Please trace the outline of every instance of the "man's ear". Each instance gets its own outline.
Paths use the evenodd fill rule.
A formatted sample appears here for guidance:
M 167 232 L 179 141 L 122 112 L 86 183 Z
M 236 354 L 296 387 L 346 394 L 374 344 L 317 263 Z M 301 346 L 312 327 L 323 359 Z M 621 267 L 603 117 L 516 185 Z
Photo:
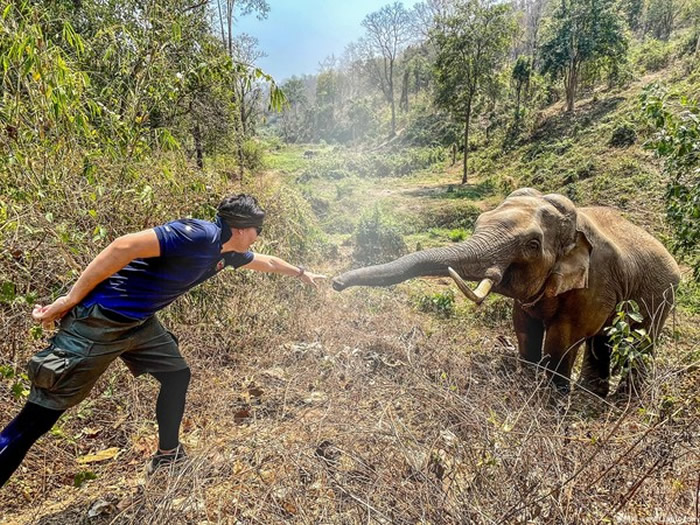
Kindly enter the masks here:
M 592 246 L 583 232 L 578 229 L 574 243 L 567 247 L 564 253 L 556 262 L 549 278 L 545 286 L 545 295 L 548 297 L 553 297 L 571 290 L 576 289 L 587 288 L 590 262 L 590 257 Z

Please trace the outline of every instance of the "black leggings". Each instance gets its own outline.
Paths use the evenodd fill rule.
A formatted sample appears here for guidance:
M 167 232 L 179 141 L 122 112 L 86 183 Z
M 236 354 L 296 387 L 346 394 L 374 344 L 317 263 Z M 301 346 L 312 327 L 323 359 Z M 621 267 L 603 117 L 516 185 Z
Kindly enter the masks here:
M 52 410 L 28 401 L 21 411 L 0 434 L 0 487 L 4 485 L 23 460 L 28 450 L 40 436 L 49 431 L 63 413 L 63 410 Z
M 0 487 L 2 487 L 21 463 L 30 447 L 44 434 L 49 431 L 65 411 L 48 409 L 28 401 L 21 411 L 0 434 Z M 177 448 L 179 441 L 179 429 L 184 411 L 186 394 L 190 378 L 190 370 L 187 368 L 180 371 L 156 373 L 151 374 L 162 384 L 156 406 L 156 414 L 159 427 L 159 447 L 163 450 Z
M 160 382 L 161 386 L 156 405 L 156 416 L 159 432 L 159 448 L 164 451 L 176 448 L 179 443 L 179 431 L 184 411 L 187 391 L 191 375 L 189 367 L 178 371 L 154 373 L 151 374 Z

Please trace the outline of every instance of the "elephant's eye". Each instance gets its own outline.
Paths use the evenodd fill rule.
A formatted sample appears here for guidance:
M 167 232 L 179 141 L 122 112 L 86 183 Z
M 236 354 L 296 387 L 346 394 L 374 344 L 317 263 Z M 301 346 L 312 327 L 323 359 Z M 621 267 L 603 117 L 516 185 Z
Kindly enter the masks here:
M 527 247 L 534 251 L 535 251 L 540 249 L 541 245 L 540 241 L 537 239 L 533 239 L 529 241 Z

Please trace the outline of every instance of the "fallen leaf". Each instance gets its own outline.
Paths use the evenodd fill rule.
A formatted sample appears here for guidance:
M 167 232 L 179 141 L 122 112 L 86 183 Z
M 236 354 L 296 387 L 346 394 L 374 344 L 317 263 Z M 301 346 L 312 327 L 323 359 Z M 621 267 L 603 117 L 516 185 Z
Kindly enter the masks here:
M 251 396 L 256 397 L 261 397 L 264 391 L 259 387 L 253 385 L 248 388 L 248 392 Z
M 115 458 L 121 449 L 117 447 L 112 447 L 93 454 L 89 454 L 78 458 L 77 461 L 80 464 L 84 464 L 91 463 L 100 462 Z
M 250 411 L 244 408 L 243 408 L 234 413 L 234 421 L 237 423 L 241 423 L 245 421 L 247 419 L 251 417 Z
M 101 431 L 101 429 L 95 429 L 87 427 L 83 428 L 82 433 L 85 437 L 89 438 L 93 438 L 97 436 Z
M 88 512 L 88 518 L 93 518 L 98 516 L 107 512 L 111 512 L 114 508 L 113 503 L 100 499 L 95 502 L 92 506 Z

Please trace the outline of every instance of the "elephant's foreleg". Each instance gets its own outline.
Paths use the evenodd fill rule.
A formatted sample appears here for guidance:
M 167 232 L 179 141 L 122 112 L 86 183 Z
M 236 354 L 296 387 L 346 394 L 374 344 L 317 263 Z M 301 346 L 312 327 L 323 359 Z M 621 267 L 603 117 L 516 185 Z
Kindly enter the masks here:
M 549 373 L 552 381 L 559 391 L 568 392 L 570 389 L 570 382 L 571 370 L 575 361 L 578 350 L 585 337 L 580 331 L 575 329 L 573 323 L 567 322 L 558 322 L 547 327 L 543 353 L 543 362 Z
M 610 348 L 608 344 L 608 337 L 599 333 L 586 341 L 586 346 L 581 375 L 581 382 L 584 387 L 601 397 L 606 397 L 609 391 L 610 357 Z
M 544 325 L 542 321 L 531 317 L 514 301 L 513 317 L 514 328 L 518 342 L 518 346 L 520 357 L 528 362 L 538 363 L 542 357 L 542 347 L 544 335 Z

